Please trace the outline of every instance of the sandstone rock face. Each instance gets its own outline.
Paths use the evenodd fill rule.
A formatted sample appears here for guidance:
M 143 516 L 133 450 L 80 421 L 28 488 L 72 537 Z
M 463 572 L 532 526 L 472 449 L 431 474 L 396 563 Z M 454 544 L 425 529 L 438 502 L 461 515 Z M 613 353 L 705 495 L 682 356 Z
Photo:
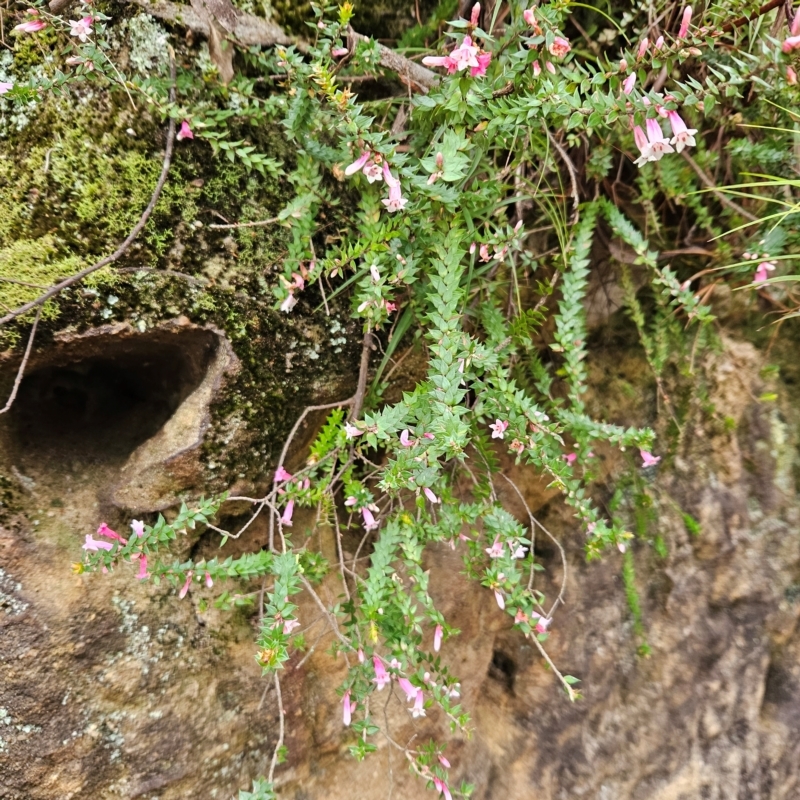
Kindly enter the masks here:
M 763 357 L 748 345 L 726 340 L 721 353 L 708 357 L 706 396 L 684 424 L 674 455 L 650 486 L 657 516 L 651 526 L 667 547 L 663 557 L 643 538 L 632 545 L 649 657 L 637 656 L 637 636 L 622 586 L 620 553 L 587 566 L 575 524 L 537 477 L 509 465 L 507 474 L 520 486 L 531 509 L 568 552 L 566 605 L 556 616 L 546 648 L 559 669 L 580 678 L 583 699 L 570 705 L 535 647 L 509 628 L 489 592 L 465 581 L 459 553 L 443 547 L 430 551 L 431 592 L 460 636 L 444 642 L 442 657 L 462 679 L 462 700 L 473 716 L 474 736 L 448 745 L 454 784 L 469 780 L 482 800 L 505 798 L 624 800 L 792 800 L 800 796 L 800 512 L 795 485 L 797 415 L 788 404 L 761 402 Z M 276 701 L 253 660 L 254 620 L 243 613 L 221 613 L 208 606 L 220 588 L 195 588 L 180 602 L 173 587 L 136 584 L 132 572 L 76 577 L 68 572 L 85 534 L 105 515 L 113 526 L 128 520 L 95 487 L 102 464 L 51 475 L 5 450 L 5 503 L 19 510 L 4 516 L 0 548 L 0 798 L 227 798 L 267 769 L 277 734 Z M 382 738 L 378 752 L 359 765 L 348 754 L 335 688 L 347 667 L 325 653 L 324 621 L 307 598 L 298 612 L 314 652 L 294 656 L 281 678 L 290 758 L 276 773 L 286 797 L 307 800 L 424 796 L 426 790 L 409 774 L 402 752 Z M 433 714 L 413 721 L 397 691 L 375 694 L 371 712 L 388 722 L 393 743 L 445 738 L 446 721 Z M 593 367 L 599 388 L 593 401 L 612 411 L 632 403 L 613 391 L 614 382 L 631 381 L 644 370 L 640 358 L 616 353 Z M 550 598 L 556 596 L 564 570 L 556 547 L 540 535 L 536 550 L 547 571 L 537 578 Z M 504 502 L 523 517 L 521 504 L 503 480 L 497 485 Z M 204 536 L 180 543 L 184 551 L 205 552 L 212 542 Z M 265 532 L 255 523 L 249 542 L 230 542 L 228 548 L 259 546 Z M 324 600 L 333 602 L 339 590 L 333 580 L 320 588 Z M 598 453 L 612 475 L 618 454 Z M 318 539 L 323 552 L 333 546 L 322 530 Z M 297 516 L 298 533 L 314 522 Z

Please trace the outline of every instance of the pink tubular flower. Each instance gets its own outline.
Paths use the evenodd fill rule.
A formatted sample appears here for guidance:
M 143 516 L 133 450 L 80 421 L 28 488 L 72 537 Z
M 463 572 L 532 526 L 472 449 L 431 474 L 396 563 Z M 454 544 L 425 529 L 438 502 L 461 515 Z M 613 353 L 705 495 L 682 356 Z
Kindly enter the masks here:
M 446 800 L 453 800 L 446 783 L 441 779 L 434 775 L 433 780 L 436 790 L 442 794 L 443 794 Z
M 640 453 L 643 463 L 643 468 L 648 468 L 654 466 L 660 462 L 661 457 L 654 456 L 646 450 L 640 449 Z
M 412 717 L 417 718 L 426 716 L 424 708 L 424 697 L 423 692 L 420 688 L 417 692 L 414 705 L 411 711 Z
M 401 433 L 399 439 L 400 443 L 405 447 L 409 447 L 414 445 L 415 441 L 410 438 L 409 429 L 404 429 Z
M 356 497 L 354 496 L 350 496 L 345 500 L 344 505 L 347 507 L 351 507 L 357 505 L 358 501 Z
M 534 76 L 535 77 L 536 77 L 540 76 L 541 72 L 541 67 L 538 60 L 534 60 L 532 65 Z
M 495 423 L 488 425 L 493 432 L 491 438 L 495 438 L 504 439 L 504 433 L 507 429 L 509 425 L 508 421 L 504 421 L 497 419 Z
M 649 45 L 649 39 L 646 37 L 640 42 L 637 53 L 637 58 L 642 59 L 646 53 L 648 49 Z
M 753 278 L 753 283 L 757 284 L 762 283 L 768 280 L 768 273 L 775 270 L 776 266 L 773 262 L 766 261 L 759 263 Z
M 577 459 L 577 455 L 575 452 L 563 455 L 562 457 L 570 466 L 575 463 Z
M 626 95 L 630 95 L 634 87 L 637 77 L 635 72 L 632 72 L 625 80 L 623 83 L 623 93 Z
M 289 500 L 280 521 L 283 526 L 292 527 L 292 518 L 294 506 L 294 500 Z
M 548 50 L 553 57 L 558 58 L 563 58 L 571 50 L 571 46 L 568 40 L 563 37 L 557 36 L 548 48 Z
M 536 25 L 535 12 L 533 8 L 523 10 L 523 18 L 527 24 L 531 27 L 535 27 Z
M 551 61 L 547 61 L 545 64 L 546 70 L 552 74 L 556 74 L 556 70 L 554 65 Z
M 794 50 L 800 48 L 800 36 L 791 36 L 784 40 L 782 44 L 782 49 L 783 53 L 788 54 Z
M 280 310 L 285 313 L 289 313 L 297 303 L 297 300 L 292 293 L 289 293 L 280 306 Z
M 401 188 L 399 182 L 395 182 L 395 185 L 390 185 L 388 198 L 382 200 L 382 202 L 389 212 L 402 211 L 407 203 L 407 198 L 403 198 Z
M 179 141 L 186 139 L 193 139 L 194 137 L 193 133 L 187 121 L 183 120 L 181 124 L 180 128 L 176 136 Z
M 368 531 L 378 528 L 378 523 L 375 519 L 370 509 L 364 506 L 361 510 L 364 523 L 365 530 Z
M 402 677 L 398 679 L 398 684 L 407 697 L 407 703 L 415 699 L 420 690 L 412 684 L 407 678 Z
M 192 578 L 192 574 L 190 570 L 186 576 L 185 582 L 179 593 L 179 599 L 183 599 L 185 597 L 189 590 Z
M 390 683 L 391 679 L 385 668 L 381 659 L 377 656 L 373 656 L 372 660 L 375 673 L 375 677 L 372 681 L 376 684 L 377 690 L 381 690 Z
M 139 557 L 139 570 L 137 576 L 137 580 L 142 580 L 146 579 L 150 577 L 150 575 L 147 571 L 147 567 L 148 563 L 147 556 L 142 553 Z
M 384 307 L 387 313 L 390 314 L 397 310 L 397 306 L 395 303 L 384 300 Z
M 424 487 L 423 492 L 427 498 L 432 504 L 436 504 L 440 502 L 439 499 L 432 490 L 428 487 Z
M 435 652 L 439 652 L 441 645 L 443 633 L 442 625 L 436 625 L 434 633 L 433 647 Z
M 535 627 L 535 631 L 538 633 L 546 633 L 552 621 L 551 619 L 542 617 L 539 618 Z
M 515 560 L 519 559 L 524 558 L 525 554 L 525 548 L 521 544 L 517 544 L 515 548 L 509 543 L 509 547 L 511 551 L 511 558 Z
M 502 594 L 499 590 L 494 590 L 495 599 L 500 609 L 503 610 L 505 609 L 505 602 L 504 598 Z
M 452 74 L 456 72 L 458 68 L 458 62 L 450 56 L 428 56 L 422 59 L 422 63 L 427 66 L 444 66 L 447 70 L 448 74 Z
M 144 537 L 144 525 L 143 521 L 137 520 L 132 520 L 130 527 L 131 527 L 133 536 Z
M 332 49 L 331 53 L 332 57 L 337 58 L 343 57 L 343 56 L 347 55 L 349 51 L 346 47 L 336 48 Z
M 448 769 L 452 766 L 451 765 L 449 761 L 444 755 L 438 753 L 437 757 L 442 766 Z
M 357 652 L 357 656 L 359 663 L 363 664 L 365 660 L 365 656 L 362 648 L 359 648 Z
M 470 72 L 472 77 L 477 77 L 485 75 L 487 69 L 491 61 L 492 55 L 488 52 L 480 52 L 477 57 L 478 66 L 471 68 Z
M 209 572 L 207 570 L 205 573 L 205 583 L 207 588 L 212 588 L 213 586 L 213 580 Z
M 521 608 L 517 610 L 514 620 L 514 624 L 519 624 L 524 623 L 529 621 L 528 615 L 524 613 Z
M 382 179 L 382 170 L 380 165 L 373 160 L 365 165 L 362 171 L 370 184 L 371 184 Z
M 674 148 L 670 145 L 669 141 L 664 135 L 659 122 L 655 119 L 647 118 L 646 123 L 647 133 L 650 146 L 650 152 L 649 161 L 657 161 L 661 159 L 665 153 L 670 153 L 674 152 Z
M 283 635 L 290 635 L 293 630 L 300 626 L 300 622 L 295 619 L 289 619 L 284 621 L 283 628 Z
M 492 558 L 497 558 L 502 557 L 504 545 L 500 541 L 498 536 L 494 541 L 493 545 L 489 548 L 485 548 L 485 552 Z
M 87 534 L 85 538 L 85 543 L 82 549 L 89 551 L 93 551 L 104 550 L 109 551 L 113 549 L 113 543 L 100 541 L 94 539 L 91 534 Z
M 692 17 L 692 6 L 687 6 L 683 12 L 681 24 L 678 36 L 678 39 L 682 39 L 686 37 L 688 32 Z
M 34 33 L 39 31 L 48 26 L 45 21 L 37 19 L 33 19 L 15 26 L 13 30 L 25 33 Z
M 104 536 L 119 541 L 123 545 L 127 544 L 127 540 L 114 531 L 104 522 L 100 524 L 97 530 L 97 535 Z
M 343 722 L 345 726 L 350 726 L 352 717 L 351 716 L 353 710 L 355 709 L 356 703 L 350 699 L 351 693 L 349 689 L 344 695 L 342 700 L 343 712 Z
M 86 42 L 89 36 L 92 32 L 92 25 L 94 21 L 92 16 L 87 16 L 79 20 L 69 20 L 70 29 L 70 35 L 77 37 L 82 42 Z
M 481 8 L 480 3 L 476 2 L 473 6 L 471 13 L 470 22 L 471 26 L 475 26 L 478 24 Z
M 800 34 L 800 9 L 798 9 L 793 18 L 790 28 L 790 35 L 793 36 Z
M 456 62 L 456 70 L 459 71 L 480 66 L 477 57 L 479 50 L 480 49 L 473 45 L 472 38 L 467 35 L 464 38 L 460 47 L 452 51 L 450 55 L 451 59 Z
M 694 134 L 698 133 L 696 129 L 688 129 L 684 121 L 676 111 L 668 111 L 667 114 L 672 129 L 673 135 L 671 142 L 675 147 L 676 151 L 679 153 L 686 147 L 690 147 L 695 146 Z
M 349 422 L 345 422 L 344 428 L 347 440 L 348 439 L 354 438 L 363 434 L 363 432 L 357 427 Z
M 344 173 L 346 176 L 350 176 L 361 170 L 367 163 L 371 155 L 369 151 L 364 151 L 358 159 L 345 168 Z
M 662 49 L 664 47 L 665 41 L 664 36 L 659 36 L 655 42 L 654 45 L 654 50 L 658 51 Z
M 13 88 L 13 83 L 7 82 L 0 82 L 0 95 L 5 94 Z
M 651 146 L 644 131 L 640 126 L 636 125 L 633 129 L 634 137 L 635 142 L 640 151 L 640 155 L 634 162 L 636 165 L 641 167 L 645 163 L 650 160 Z
M 281 482 L 285 482 L 291 480 L 293 476 L 289 473 L 285 469 L 281 464 L 277 469 L 275 473 L 274 480 L 275 483 Z

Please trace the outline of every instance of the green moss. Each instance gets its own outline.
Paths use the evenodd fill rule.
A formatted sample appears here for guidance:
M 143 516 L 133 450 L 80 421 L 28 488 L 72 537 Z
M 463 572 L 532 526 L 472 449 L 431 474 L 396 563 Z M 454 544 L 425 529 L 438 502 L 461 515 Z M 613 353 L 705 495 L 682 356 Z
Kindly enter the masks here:
M 60 277 L 79 271 L 83 265 L 83 261 L 76 256 L 60 257 L 54 238 L 50 236 L 45 236 L 37 240 L 18 240 L 0 250 L 0 301 L 7 308 L 14 308 L 36 298 L 42 290 L 55 282 Z M 43 319 L 52 319 L 57 313 L 54 304 L 50 303 L 43 308 Z

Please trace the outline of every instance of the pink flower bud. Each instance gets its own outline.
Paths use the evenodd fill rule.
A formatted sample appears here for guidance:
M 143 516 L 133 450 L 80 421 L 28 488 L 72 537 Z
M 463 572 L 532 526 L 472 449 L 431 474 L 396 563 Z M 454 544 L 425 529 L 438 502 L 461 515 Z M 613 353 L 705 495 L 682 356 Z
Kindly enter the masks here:
M 439 499 L 431 489 L 427 487 L 423 487 L 423 492 L 431 503 L 435 504 L 439 503 Z
M 477 26 L 480 14 L 481 8 L 480 3 L 476 2 L 473 7 L 471 12 L 470 23 L 473 26 Z
M 794 36 L 786 39 L 782 44 L 782 49 L 783 53 L 788 54 L 794 50 L 800 48 L 800 36 Z
M 213 587 L 213 580 L 209 572 L 207 570 L 205 573 L 205 583 L 208 589 Z
M 139 560 L 139 570 L 137 576 L 137 580 L 143 580 L 150 577 L 150 575 L 147 571 L 147 565 L 148 563 L 146 555 L 140 553 Z
M 369 151 L 364 151 L 355 161 L 345 168 L 344 173 L 346 176 L 350 176 L 361 170 L 367 163 L 371 155 Z
M 791 24 L 790 31 L 790 36 L 796 36 L 800 34 L 800 9 L 795 13 L 795 14 Z
M 682 39 L 686 37 L 688 32 L 692 17 L 692 6 L 687 6 L 684 10 L 682 17 L 682 20 L 678 36 L 678 39 Z
M 331 54 L 334 58 L 339 58 L 347 55 L 349 51 L 346 47 L 336 48 L 332 49 Z
M 640 43 L 637 53 L 637 58 L 642 59 L 646 53 L 648 49 L 649 45 L 649 38 L 644 38 Z
M 654 44 L 654 50 L 659 51 L 657 50 L 661 50 L 664 46 L 665 42 L 665 40 L 663 36 L 659 36 Z
M 182 599 L 185 597 L 188 592 L 192 578 L 192 574 L 190 570 L 186 576 L 185 582 L 179 593 L 179 598 Z
M 436 625 L 434 633 L 434 639 L 433 646 L 435 652 L 439 652 L 441 645 L 443 633 L 442 625 Z
M 791 66 L 787 66 L 786 70 L 786 74 L 787 82 L 791 85 L 796 85 L 798 82 L 798 78 L 797 73 Z
M 637 77 L 635 71 L 627 77 L 623 83 L 623 93 L 626 95 L 630 95 L 634 87 Z
M 537 77 L 541 74 L 541 67 L 538 60 L 534 60 L 533 64 L 532 64 L 534 76 Z
M 552 62 L 548 61 L 544 64 L 548 72 L 552 74 L 556 74 L 556 70 L 555 67 Z
M 342 700 L 343 714 L 343 722 L 345 726 L 350 726 L 352 718 L 351 715 L 356 706 L 355 702 L 350 700 L 351 692 L 349 689 L 344 695 Z
M 289 500 L 286 506 L 283 514 L 281 518 L 281 524 L 288 527 L 292 527 L 292 520 L 294 505 L 294 500 Z
M 535 27 L 536 25 L 534 8 L 523 10 L 523 18 L 526 23 L 531 27 Z
M 19 24 L 12 29 L 24 33 L 34 33 L 40 31 L 48 25 L 45 21 L 35 19 Z

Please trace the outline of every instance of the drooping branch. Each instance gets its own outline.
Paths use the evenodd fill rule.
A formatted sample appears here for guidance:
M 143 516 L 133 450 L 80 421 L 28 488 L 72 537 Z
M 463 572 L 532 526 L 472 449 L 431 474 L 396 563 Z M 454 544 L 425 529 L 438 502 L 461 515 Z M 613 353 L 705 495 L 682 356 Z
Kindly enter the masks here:
M 280 26 L 251 14 L 237 12 L 235 19 L 230 21 L 229 30 L 231 37 L 241 45 L 252 46 L 296 45 L 300 51 L 305 51 L 305 43 L 286 34 Z M 174 3 L 169 0 L 129 0 L 153 16 L 166 22 L 180 25 L 207 37 L 211 34 L 207 19 L 199 14 L 192 6 Z M 403 83 L 415 90 L 426 93 L 438 83 L 438 75 L 389 48 L 379 44 L 378 49 L 381 66 L 397 73 Z M 357 42 L 369 42 L 370 38 L 348 28 L 349 44 L 352 50 Z
M 437 75 L 433 72 L 389 48 L 378 44 L 378 49 L 380 61 L 380 65 L 397 73 L 403 83 L 416 90 L 426 93 L 437 85 L 439 80 Z M 352 48 L 355 43 L 372 41 L 367 36 L 360 34 L 349 28 L 348 33 Z
M 238 13 L 232 21 L 229 32 L 236 41 L 245 46 L 258 45 L 258 46 L 289 45 L 296 43 L 294 39 L 286 34 L 281 27 L 260 17 L 244 13 Z M 177 4 L 166 0 L 156 0 L 152 2 L 145 0 L 130 0 L 136 5 L 144 9 L 151 15 L 166 22 L 180 25 L 204 36 L 209 37 L 210 30 L 207 18 L 202 16 L 190 5 Z

